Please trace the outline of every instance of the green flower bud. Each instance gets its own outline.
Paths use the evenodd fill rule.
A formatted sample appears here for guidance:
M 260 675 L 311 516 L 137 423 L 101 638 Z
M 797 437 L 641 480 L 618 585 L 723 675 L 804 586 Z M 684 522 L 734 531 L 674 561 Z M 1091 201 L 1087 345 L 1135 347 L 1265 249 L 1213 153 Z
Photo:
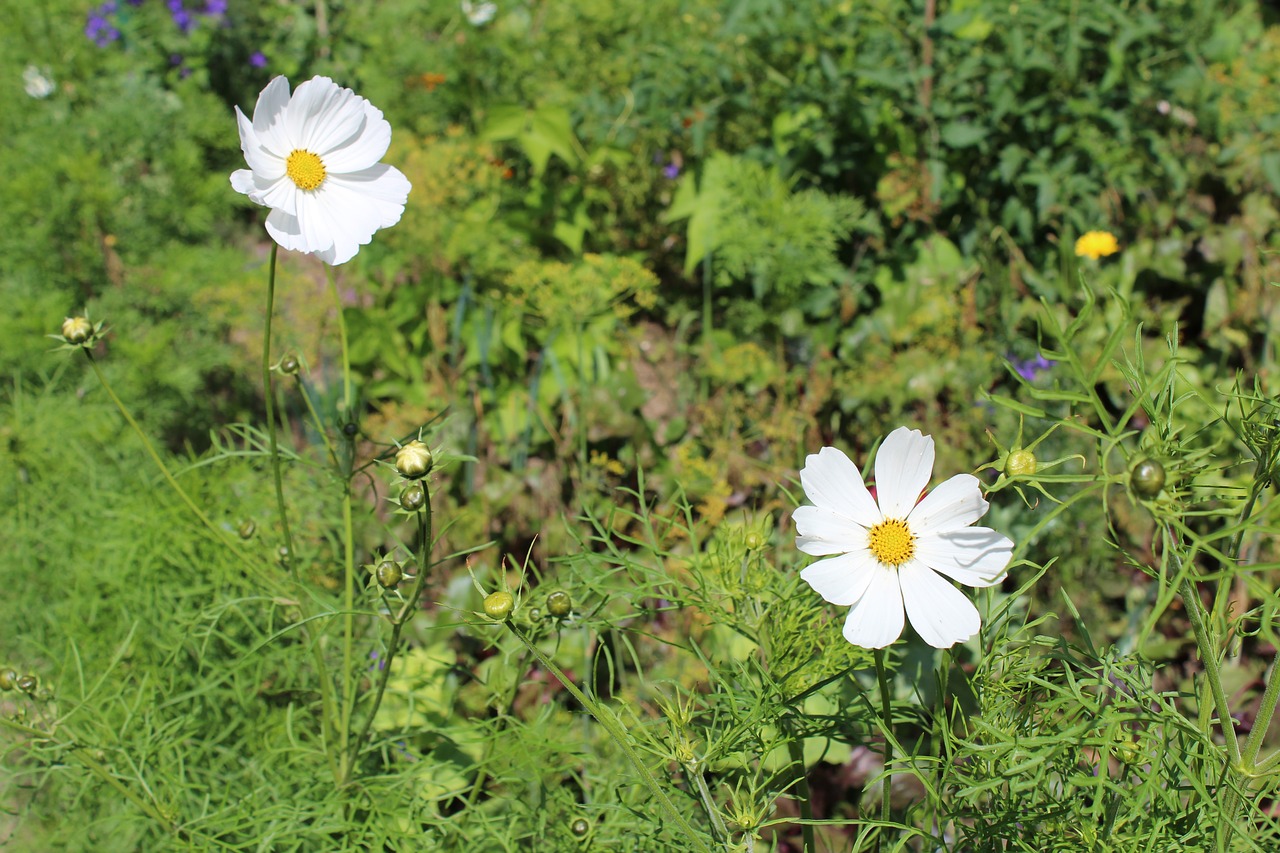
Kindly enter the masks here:
M 290 559 L 291 556 L 289 548 L 285 545 L 278 546 L 277 552 L 279 560 L 283 563 L 287 563 Z
M 755 551 L 764 547 L 766 543 L 765 537 L 760 532 L 752 530 L 747 533 L 744 540 L 745 547 L 749 550 Z
M 355 438 L 359 432 L 359 425 L 354 422 L 348 422 L 342 425 L 342 433 L 349 439 Z
M 572 611 L 572 602 L 570 596 L 563 591 L 555 591 L 550 594 L 547 599 L 547 609 L 551 616 L 557 619 L 563 619 L 570 615 Z
M 0 670 L 0 690 L 8 691 L 13 690 L 16 686 L 18 678 L 18 674 L 11 669 Z
M 428 447 L 420 441 L 414 440 L 400 448 L 395 457 L 396 467 L 401 476 L 406 479 L 415 480 L 424 477 L 431 469 L 433 462 L 433 456 Z
M 590 827 L 588 821 L 582 818 L 578 818 L 571 823 L 571 831 L 573 835 L 579 838 L 585 837 L 588 833 Z
M 409 512 L 416 512 L 422 509 L 426 503 L 426 493 L 424 488 L 420 482 L 413 482 L 403 490 L 400 497 L 400 504 L 402 508 Z
M 515 602 L 511 593 L 504 591 L 495 591 L 487 596 L 484 600 L 483 605 L 484 612 L 489 618 L 499 621 L 506 621 L 513 611 Z
M 375 571 L 375 575 L 378 582 L 382 587 L 389 589 L 397 586 L 404 576 L 401 568 L 395 561 L 384 561 L 379 563 Z
M 287 354 L 281 360 L 279 364 L 279 368 L 284 374 L 291 375 L 297 374 L 300 366 L 299 361 L 295 355 L 291 354 Z
M 256 531 L 256 523 L 251 519 L 245 519 L 239 526 L 237 532 L 241 539 L 246 540 L 251 539 Z
M 17 689 L 25 693 L 30 694 L 34 693 L 38 685 L 38 680 L 36 676 L 31 674 L 26 674 L 19 677 L 15 682 Z
M 1031 451 L 1024 449 L 1019 449 L 1010 452 L 1006 459 L 1004 470 L 1006 475 L 1011 477 L 1018 476 L 1029 476 L 1035 474 L 1038 466 L 1038 462 L 1035 456 Z
M 1164 487 L 1166 480 L 1165 470 L 1161 463 L 1152 459 L 1142 459 L 1130 470 L 1130 487 L 1135 495 L 1144 500 L 1149 500 L 1158 496 Z
M 543 615 L 541 609 L 537 607 L 532 607 L 526 611 L 527 616 L 529 623 L 534 624 L 541 620 Z
M 82 345 L 89 341 L 93 334 L 94 330 L 93 326 L 87 318 L 81 317 L 69 317 L 64 320 L 61 327 L 61 333 L 68 343 L 76 345 Z

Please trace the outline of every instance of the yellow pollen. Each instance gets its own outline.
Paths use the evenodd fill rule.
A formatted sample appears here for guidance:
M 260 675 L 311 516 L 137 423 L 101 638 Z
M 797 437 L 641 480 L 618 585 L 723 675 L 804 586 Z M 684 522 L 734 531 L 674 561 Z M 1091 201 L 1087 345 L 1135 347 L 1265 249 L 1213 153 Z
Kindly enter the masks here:
M 872 555 L 883 565 L 896 568 L 910 559 L 914 555 L 915 545 L 915 538 L 905 521 L 896 519 L 887 519 L 869 529 L 869 545 Z
M 326 176 L 326 171 L 324 165 L 319 156 L 309 151 L 299 149 L 291 152 L 288 156 L 286 162 L 286 171 L 289 178 L 302 190 L 314 190 L 322 184 Z

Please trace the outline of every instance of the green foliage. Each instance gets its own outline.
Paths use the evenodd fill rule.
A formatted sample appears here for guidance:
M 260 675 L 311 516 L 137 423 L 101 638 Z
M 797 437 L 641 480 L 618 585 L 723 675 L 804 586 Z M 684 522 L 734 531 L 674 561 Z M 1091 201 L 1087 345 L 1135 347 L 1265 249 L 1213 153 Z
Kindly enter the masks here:
M 481 25 L 454 4 L 240 3 L 184 32 L 159 0 L 99 10 L 63 0 L 6 9 L 0 39 L 6 157 L 0 164 L 0 479 L 6 596 L 0 603 L 0 844 L 20 849 L 869 850 L 1275 850 L 1275 624 L 1276 356 L 1280 151 L 1275 142 L 1280 31 L 1265 4 L 1198 0 L 999 2 L 504 3 Z M 842 613 L 803 584 L 789 514 L 801 500 L 795 473 L 807 453 L 835 444 L 863 463 L 879 437 L 905 422 L 937 437 L 939 472 L 976 471 L 992 506 L 983 521 L 1018 543 L 1009 582 L 977 596 L 983 633 L 943 654 L 910 634 L 879 658 L 840 639 Z M 276 73 L 331 76 L 378 104 L 396 130 L 387 156 L 414 184 L 404 217 L 336 271 L 281 253 L 271 363 L 290 353 L 302 367 L 261 387 L 263 211 L 231 192 L 226 176 L 242 165 L 233 118 Z M 398 444 L 422 436 L 437 458 L 427 481 L 434 527 L 403 508 L 390 461 Z M 62 318 L 86 312 L 106 333 L 91 349 L 50 352 Z M 264 409 L 273 400 L 291 536 L 280 527 Z M 1117 236 L 1117 255 L 1076 258 L 1075 237 L 1097 228 Z M 87 14 L 108 14 L 120 37 L 98 46 L 83 33 Z M 495 590 L 512 596 L 509 618 L 481 604 Z M 28 691 L 4 687 L 8 669 L 39 677 Z M 365 570 L 386 559 L 401 571 L 398 584 Z M 1141 463 L 1159 463 L 1164 482 L 1139 485 Z M 53 86 L 26 92 L 29 68 Z

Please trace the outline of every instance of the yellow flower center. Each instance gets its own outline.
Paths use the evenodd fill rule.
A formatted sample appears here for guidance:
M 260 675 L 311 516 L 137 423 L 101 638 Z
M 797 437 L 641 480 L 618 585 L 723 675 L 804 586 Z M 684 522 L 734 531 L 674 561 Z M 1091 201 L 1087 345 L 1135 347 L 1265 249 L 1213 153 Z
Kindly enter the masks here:
M 326 177 L 326 171 L 324 165 L 319 156 L 309 151 L 299 149 L 292 152 L 288 155 L 286 162 L 286 171 L 289 178 L 302 190 L 313 190 L 319 187 Z
M 887 519 L 869 529 L 869 545 L 872 555 L 883 565 L 896 568 L 912 558 L 915 548 L 915 538 L 905 521 L 896 519 Z

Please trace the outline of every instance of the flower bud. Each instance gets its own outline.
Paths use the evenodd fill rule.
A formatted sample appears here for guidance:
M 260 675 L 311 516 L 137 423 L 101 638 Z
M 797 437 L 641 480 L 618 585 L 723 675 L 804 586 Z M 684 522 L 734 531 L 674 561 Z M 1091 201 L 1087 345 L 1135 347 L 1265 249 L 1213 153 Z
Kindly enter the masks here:
M 383 561 L 376 566 L 375 575 L 378 582 L 382 587 L 389 589 L 397 586 L 403 577 L 403 573 L 400 566 L 395 561 Z
M 0 690 L 8 691 L 15 689 L 19 675 L 12 669 L 0 670 Z
M 94 331 L 93 326 L 86 317 L 67 317 L 61 325 L 61 333 L 68 343 L 76 345 L 82 345 L 89 341 Z
M 420 510 L 425 506 L 426 500 L 426 494 L 425 490 L 420 482 L 413 482 L 403 490 L 400 497 L 400 504 L 402 508 L 409 512 L 416 512 Z
M 245 519 L 239 526 L 237 531 L 240 538 L 246 540 L 251 539 L 256 531 L 256 523 L 251 519 Z
M 1031 451 L 1024 449 L 1010 451 L 1006 459 L 1004 470 L 1006 475 L 1011 477 L 1018 476 L 1029 476 L 1036 473 L 1038 466 L 1038 462 L 1035 456 Z
M 571 823 L 571 831 L 574 836 L 580 838 L 585 837 L 588 833 L 589 829 L 589 825 L 588 821 L 582 818 L 578 818 Z
M 747 533 L 744 540 L 745 547 L 749 550 L 755 551 L 763 548 L 766 543 L 763 535 L 758 531 L 752 530 Z
M 504 591 L 495 591 L 487 596 L 484 600 L 483 605 L 484 612 L 489 618 L 499 621 L 506 621 L 513 611 L 515 602 L 511 593 Z
M 30 694 L 34 693 L 38 685 L 38 680 L 36 676 L 31 674 L 26 674 L 21 676 L 16 680 L 15 684 L 18 690 Z
M 1152 459 L 1142 459 L 1130 470 L 1130 487 L 1135 495 L 1144 500 L 1149 500 L 1158 496 L 1164 487 L 1166 480 L 1165 470 L 1161 463 Z
M 563 619 L 569 616 L 572 611 L 572 602 L 570 596 L 563 591 L 555 591 L 548 596 L 547 601 L 547 609 L 551 616 L 557 619 Z
M 433 462 L 432 454 L 428 447 L 420 441 L 414 440 L 400 448 L 396 455 L 396 467 L 401 476 L 406 479 L 415 480 L 424 477 L 431 469 Z
M 297 374 L 300 366 L 298 358 L 293 354 L 287 354 L 280 360 L 279 367 L 282 373 L 289 375 L 293 375 Z
M 359 432 L 359 425 L 354 421 L 343 424 L 342 429 L 343 435 L 349 439 L 355 438 Z

